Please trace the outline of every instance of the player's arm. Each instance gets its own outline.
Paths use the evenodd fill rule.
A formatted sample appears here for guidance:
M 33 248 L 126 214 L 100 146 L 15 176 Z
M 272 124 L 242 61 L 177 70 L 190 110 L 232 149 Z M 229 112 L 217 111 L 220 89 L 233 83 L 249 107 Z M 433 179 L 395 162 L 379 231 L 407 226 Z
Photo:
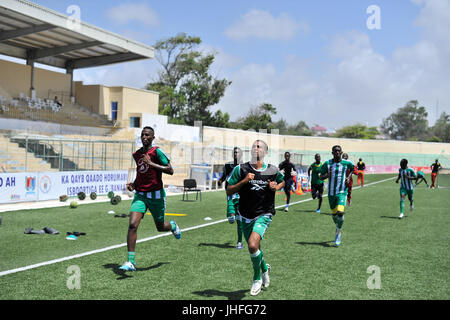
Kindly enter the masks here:
M 149 155 L 144 153 L 143 157 L 143 161 L 153 168 L 167 174 L 172 175 L 174 174 L 174 171 L 170 163 L 170 161 L 164 153 L 159 149 L 156 151 L 158 159 L 159 160 L 161 164 L 156 163 L 152 161 L 151 160 Z
M 228 196 L 230 196 L 238 192 L 245 184 L 254 179 L 254 175 L 253 173 L 249 173 L 242 179 L 241 180 L 240 171 L 240 167 L 238 164 L 233 170 L 230 176 L 227 180 L 228 184 L 226 192 Z
M 270 189 L 273 191 L 278 191 L 282 189 L 285 186 L 284 175 L 280 170 L 277 174 L 275 181 L 272 181 L 268 180 Z
M 396 183 L 398 183 L 399 179 L 400 181 L 401 175 L 400 173 L 399 173 L 397 178 L 395 182 Z
M 321 180 L 325 180 L 325 179 L 329 178 L 330 174 L 330 172 L 328 170 L 328 165 L 325 163 L 320 169 L 319 175 L 319 179 Z
M 221 186 L 221 185 L 226 179 L 226 165 L 225 163 L 222 175 L 218 181 L 218 185 Z

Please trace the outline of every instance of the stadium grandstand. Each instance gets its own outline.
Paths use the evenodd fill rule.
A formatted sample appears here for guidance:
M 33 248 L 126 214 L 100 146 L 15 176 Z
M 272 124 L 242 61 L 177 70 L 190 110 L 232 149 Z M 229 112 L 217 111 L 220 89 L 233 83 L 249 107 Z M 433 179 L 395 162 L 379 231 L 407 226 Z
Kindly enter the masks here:
M 121 86 L 109 87 L 102 84 L 88 85 L 74 81 L 74 72 L 79 69 L 154 58 L 153 48 L 80 21 L 77 26 L 65 15 L 24 0 L 3 0 L 0 5 L 0 55 L 23 59 L 23 64 L 0 59 L 0 162 L 5 172 L 36 172 L 132 170 L 135 166 L 132 154 L 140 145 L 140 132 L 143 126 L 149 125 L 157 129 L 155 143 L 165 151 L 172 160 L 175 174 L 164 178 L 166 186 L 183 186 L 183 180 L 195 176 L 206 190 L 215 188 L 225 163 L 231 160 L 231 151 L 236 145 L 244 151 L 243 161 L 248 161 L 250 157 L 250 145 L 257 137 L 267 141 L 270 147 L 268 161 L 277 164 L 282 161 L 284 152 L 288 150 L 300 172 L 305 172 L 318 152 L 324 160 L 331 157 L 331 145 L 340 144 L 353 162 L 362 157 L 368 166 L 368 173 L 395 173 L 401 158 L 408 158 L 410 164 L 428 173 L 430 164 L 438 158 L 443 168 L 450 168 L 450 146 L 444 143 L 406 142 L 379 140 L 359 140 L 317 137 L 282 136 L 274 133 L 256 132 L 208 127 L 186 127 L 169 124 L 164 116 L 158 115 L 159 96 L 157 92 Z M 38 68 L 36 64 L 60 68 L 64 73 Z M 195 172 L 201 172 L 199 177 Z

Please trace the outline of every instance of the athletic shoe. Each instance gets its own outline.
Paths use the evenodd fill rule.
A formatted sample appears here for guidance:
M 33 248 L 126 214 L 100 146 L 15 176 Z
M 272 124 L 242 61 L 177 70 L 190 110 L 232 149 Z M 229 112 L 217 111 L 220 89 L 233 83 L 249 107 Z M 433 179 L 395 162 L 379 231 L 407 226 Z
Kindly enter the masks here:
M 335 246 L 338 247 L 341 243 L 341 233 L 340 231 L 338 232 L 337 230 L 335 238 Z
M 243 245 L 242 242 L 238 242 L 236 246 L 236 249 L 243 249 Z
M 414 209 L 414 205 L 411 205 L 410 207 L 410 211 L 413 211 Z
M 264 288 L 265 288 L 269 287 L 270 283 L 270 279 L 269 275 L 271 268 L 271 267 L 268 263 L 267 266 L 268 270 L 267 271 L 262 273 L 262 283 Z
M 252 284 L 252 286 L 250 292 L 251 295 L 254 296 L 258 295 L 260 293 L 262 286 L 262 280 L 254 280 Z
M 132 263 L 128 261 L 126 262 L 120 267 L 119 268 L 120 270 L 129 271 L 136 271 L 136 267 L 135 264 Z
M 320 211 L 321 213 L 320 208 L 316 210 L 316 213 L 320 213 Z
M 181 231 L 176 222 L 174 221 L 170 221 L 171 225 L 174 225 L 175 227 L 175 228 L 172 232 L 176 239 L 180 239 L 181 237 Z
M 289 208 L 287 207 L 283 210 L 286 212 L 288 212 Z
M 399 219 L 401 219 L 405 216 L 404 215 L 402 212 L 399 216 Z

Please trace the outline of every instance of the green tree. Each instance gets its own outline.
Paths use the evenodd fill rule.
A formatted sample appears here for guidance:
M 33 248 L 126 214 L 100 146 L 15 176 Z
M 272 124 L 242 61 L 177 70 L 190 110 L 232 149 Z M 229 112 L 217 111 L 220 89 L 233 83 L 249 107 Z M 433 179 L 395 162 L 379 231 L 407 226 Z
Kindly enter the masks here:
M 176 123 L 193 125 L 195 121 L 202 121 L 204 125 L 227 124 L 224 119 L 229 119 L 229 115 L 218 113 L 212 114 L 209 108 L 220 101 L 231 82 L 225 79 L 216 79 L 210 73 L 210 68 L 215 59 L 215 54 L 206 54 L 195 50 L 201 42 L 200 37 L 192 37 L 182 33 L 173 37 L 163 40 L 158 41 L 154 46 L 156 59 L 160 64 L 162 68 L 158 73 L 158 80 L 147 84 L 146 88 L 160 93 L 159 113 L 168 116 L 171 123 Z M 221 117 L 216 120 L 216 116 Z
M 340 129 L 338 129 L 334 135 L 336 137 L 346 138 L 359 139 L 375 139 L 376 135 L 380 134 L 379 133 L 376 127 L 367 127 L 366 125 L 360 124 L 356 124 L 354 125 L 346 126 Z
M 261 129 L 273 129 L 272 115 L 275 115 L 277 112 L 275 107 L 268 103 L 263 103 L 258 106 L 250 109 L 246 116 L 242 117 L 237 120 L 237 126 L 241 129 L 247 130 L 249 129 L 253 129 L 257 131 Z
M 434 126 L 430 129 L 433 135 L 432 140 L 434 142 L 446 142 L 446 143 L 450 142 L 450 115 L 446 114 L 446 112 L 443 112 L 440 117 L 436 122 Z
M 422 140 L 427 136 L 428 130 L 428 123 L 427 118 L 428 114 L 423 106 L 419 106 L 418 100 L 410 100 L 403 108 L 399 108 L 396 112 L 392 114 L 382 122 L 381 127 L 383 132 L 393 139 L 404 140 Z

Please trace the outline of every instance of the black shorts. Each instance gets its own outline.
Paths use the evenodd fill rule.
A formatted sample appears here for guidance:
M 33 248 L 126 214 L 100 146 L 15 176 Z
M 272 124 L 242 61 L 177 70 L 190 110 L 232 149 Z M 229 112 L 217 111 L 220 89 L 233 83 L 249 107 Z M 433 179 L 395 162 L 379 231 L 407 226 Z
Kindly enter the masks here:
M 289 179 L 285 180 L 285 185 L 284 187 L 285 193 L 289 193 L 292 189 L 292 187 L 294 183 L 293 178 L 287 178 Z
M 317 192 L 319 197 L 323 197 L 322 196 L 324 189 L 324 185 L 323 183 L 321 184 L 312 184 L 311 187 L 311 192 L 314 198 L 316 197 L 317 194 Z

